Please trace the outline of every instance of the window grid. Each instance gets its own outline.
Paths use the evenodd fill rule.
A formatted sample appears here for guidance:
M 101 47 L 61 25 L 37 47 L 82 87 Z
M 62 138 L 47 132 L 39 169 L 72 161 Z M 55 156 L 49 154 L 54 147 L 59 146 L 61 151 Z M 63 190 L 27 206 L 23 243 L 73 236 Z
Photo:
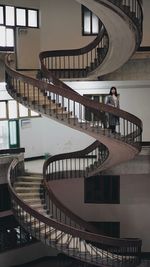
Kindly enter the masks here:
M 27 28 L 39 28 L 39 10 L 35 9 L 31 9 L 27 8 L 10 6 L 0 5 L 0 37 L 1 35 L 0 42 L 0 50 L 3 51 L 13 51 L 14 49 L 14 30 L 16 27 Z
M 8 6 L 2 5 L 0 5 L 0 25 L 6 26 L 17 27 L 17 26 L 22 27 L 26 27 L 39 28 L 39 11 L 38 9 L 18 7 L 11 6 L 7 5 Z M 19 11 L 19 10 L 22 11 L 22 17 L 20 16 Z M 21 19 L 25 20 L 22 23 Z M 32 20 L 34 19 L 34 23 Z M 30 15 L 30 16 L 28 15 L 29 13 Z M 33 19 L 32 17 L 33 15 Z M 31 22 L 32 21 L 32 24 Z
M 82 35 L 84 36 L 89 35 L 89 36 L 93 35 L 97 35 L 99 32 L 100 27 L 100 23 L 101 23 L 98 17 L 93 13 L 89 9 L 82 5 Z
M 23 115 L 23 110 L 21 104 L 13 100 L 1 100 L 0 103 L 0 111 L 1 109 L 0 116 L 0 121 L 12 119 L 18 119 L 27 118 L 40 117 L 40 115 L 38 113 L 34 112 L 27 108 L 24 109 L 24 113 Z
M 0 25 L 3 25 L 4 23 L 4 7 L 2 6 L 0 6 Z

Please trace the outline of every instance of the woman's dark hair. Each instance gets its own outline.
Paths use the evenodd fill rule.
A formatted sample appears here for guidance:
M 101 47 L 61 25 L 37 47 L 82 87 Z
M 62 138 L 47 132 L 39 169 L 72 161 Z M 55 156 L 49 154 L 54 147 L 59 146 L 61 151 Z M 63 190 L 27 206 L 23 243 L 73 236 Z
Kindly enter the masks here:
M 112 91 L 114 88 L 115 92 L 115 96 L 119 96 L 118 95 L 116 87 L 112 86 L 114 87 L 111 87 L 110 90 L 109 95 L 112 95 Z

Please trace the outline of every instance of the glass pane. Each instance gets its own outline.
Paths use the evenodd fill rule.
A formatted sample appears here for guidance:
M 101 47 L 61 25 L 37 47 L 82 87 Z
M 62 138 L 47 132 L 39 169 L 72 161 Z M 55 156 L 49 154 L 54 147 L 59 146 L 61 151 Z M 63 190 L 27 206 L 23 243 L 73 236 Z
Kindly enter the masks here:
M 86 10 L 85 9 L 84 16 L 84 33 L 88 33 L 88 35 L 91 31 L 91 27 L 90 16 L 90 11 Z
M 15 24 L 15 20 L 14 17 L 15 19 L 14 12 L 14 7 L 10 6 L 9 6 L 4 7 L 6 8 L 6 25 L 14 26 Z
M 6 90 L 6 83 L 4 82 L 0 82 L 0 100 L 5 100 L 12 99 L 12 98 L 8 93 Z
M 39 114 L 38 113 L 31 110 L 31 116 L 39 116 Z
M 27 117 L 28 115 L 28 109 L 21 104 L 19 104 L 19 117 Z
M 10 145 L 16 145 L 17 143 L 17 132 L 16 125 L 16 121 L 10 121 L 9 129 L 10 131 L 9 136 L 10 134 Z
M 25 9 L 17 8 L 16 9 L 16 21 L 17 27 L 18 25 L 21 26 L 26 26 L 26 14 Z
M 0 119 L 5 118 L 6 118 L 6 113 L 7 115 L 6 108 L 6 102 L 0 102 Z
M 4 13 L 3 8 L 4 7 L 0 6 L 0 24 L 4 24 Z
M 6 121 L 0 121 L 0 149 L 7 149 L 9 148 L 9 144 L 8 131 L 8 122 Z
M 0 46 L 3 46 L 4 48 L 5 44 L 5 36 L 6 38 L 5 33 L 5 26 L 0 26 Z
M 6 31 L 6 46 L 10 47 L 14 47 L 14 33 L 13 29 L 7 28 Z
M 28 26 L 33 27 L 37 27 L 37 11 L 35 10 L 28 10 Z
M 17 115 L 17 102 L 15 101 L 9 101 L 8 104 L 9 113 L 9 117 L 10 119 L 19 117 Z
M 92 14 L 92 32 L 93 34 L 97 34 L 99 30 L 98 24 L 99 26 L 99 21 L 98 17 L 94 14 Z

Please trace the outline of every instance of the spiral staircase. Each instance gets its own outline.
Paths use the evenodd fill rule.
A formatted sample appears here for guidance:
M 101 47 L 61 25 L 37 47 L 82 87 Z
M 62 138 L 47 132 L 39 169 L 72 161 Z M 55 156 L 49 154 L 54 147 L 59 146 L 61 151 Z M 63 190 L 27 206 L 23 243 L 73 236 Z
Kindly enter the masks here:
M 12 97 L 27 107 L 45 116 L 58 122 L 95 138 L 94 142 L 84 149 L 79 151 L 61 154 L 50 157 L 45 161 L 43 168 L 43 175 L 38 175 L 26 173 L 21 171 L 20 164 L 17 159 L 13 160 L 8 171 L 8 179 L 9 189 L 12 201 L 12 208 L 15 216 L 21 225 L 32 235 L 47 245 L 88 265 L 99 266 L 136 266 L 140 263 L 142 243 L 140 239 L 132 238 L 128 239 L 124 238 L 112 238 L 107 236 L 99 235 L 95 227 L 75 214 L 59 201 L 51 187 L 52 182 L 62 179 L 74 179 L 79 178 L 83 179 L 93 176 L 110 167 L 133 158 L 141 150 L 142 122 L 135 116 L 120 109 L 119 110 L 104 104 L 95 102 L 80 95 L 62 81 L 65 78 L 76 78 L 85 79 L 89 77 L 96 77 L 113 71 L 125 63 L 132 55 L 140 44 L 142 36 L 142 9 L 140 0 L 77 0 L 77 2 L 83 4 L 97 15 L 103 21 L 100 31 L 95 40 L 83 48 L 71 50 L 44 51 L 40 53 L 41 68 L 40 79 L 27 76 L 16 71 L 12 64 L 11 58 L 8 56 L 5 62 L 7 90 Z M 114 134 L 107 128 L 106 113 L 119 116 L 120 124 Z M 87 121 L 85 114 L 85 110 L 88 110 L 92 115 L 92 121 Z

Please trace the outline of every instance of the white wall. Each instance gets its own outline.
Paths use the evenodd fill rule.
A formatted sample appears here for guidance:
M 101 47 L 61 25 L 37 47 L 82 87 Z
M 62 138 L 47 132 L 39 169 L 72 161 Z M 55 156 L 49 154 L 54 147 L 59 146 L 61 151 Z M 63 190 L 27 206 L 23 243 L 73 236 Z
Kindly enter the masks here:
M 20 124 L 20 146 L 25 148 L 26 152 L 24 157 L 32 157 L 44 155 L 47 151 L 52 155 L 62 153 L 79 150 L 87 146 L 94 141 L 94 139 L 80 132 L 79 132 L 50 119 L 44 117 L 42 118 L 33 118 L 30 120 L 30 124 L 27 128 L 21 127 L 21 121 Z M 125 110 L 133 114 L 141 119 L 143 123 L 143 141 L 150 141 L 150 129 L 149 125 L 150 119 L 149 105 L 150 93 L 150 81 L 125 81 L 127 82 L 118 81 L 112 82 L 91 81 L 87 82 L 67 82 L 70 86 L 81 94 L 105 94 L 109 93 L 110 88 L 112 85 L 116 86 L 120 95 L 120 101 L 121 109 Z
M 38 118 L 29 120 L 31 121 L 30 126 L 26 128 L 22 128 L 20 122 L 20 145 L 21 147 L 25 147 L 25 158 L 27 158 L 44 155 L 44 154 L 48 152 L 52 155 L 69 152 L 79 150 L 86 147 L 91 143 L 92 143 L 94 139 L 90 137 L 85 134 L 72 129 L 58 123 L 50 119 L 46 118 L 42 117 L 44 118 Z

